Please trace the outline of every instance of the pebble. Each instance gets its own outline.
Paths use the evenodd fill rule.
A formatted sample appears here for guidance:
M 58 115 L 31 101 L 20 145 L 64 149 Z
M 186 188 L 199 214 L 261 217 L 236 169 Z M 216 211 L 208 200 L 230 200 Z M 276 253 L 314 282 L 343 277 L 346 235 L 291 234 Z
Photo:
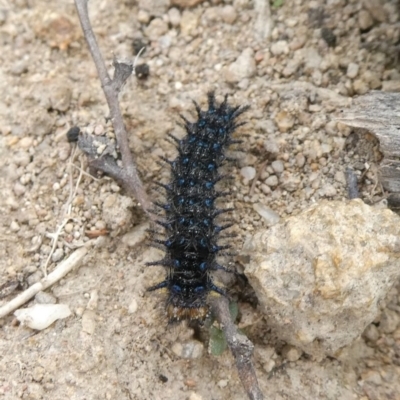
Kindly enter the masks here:
M 342 171 L 336 171 L 334 177 L 335 181 L 336 181 L 344 185 L 346 185 L 346 180 L 345 173 Z
M 302 353 L 302 351 L 294 346 L 286 345 L 282 350 L 282 356 L 288 360 L 288 361 L 293 362 L 297 361 L 301 357 Z
M 197 359 L 201 357 L 203 353 L 204 347 L 202 343 L 198 341 L 194 340 L 189 340 L 189 341 L 182 343 L 177 342 L 172 345 L 172 350 L 178 357 L 186 359 Z
M 34 111 L 28 118 L 27 124 L 29 133 L 39 136 L 47 135 L 51 132 L 55 122 L 55 118 L 48 113 L 47 110 L 38 107 Z
M 284 54 L 288 54 L 289 52 L 289 47 L 287 41 L 283 40 L 281 40 L 276 42 L 271 45 L 270 50 L 273 55 L 278 56 Z
M 57 298 L 51 294 L 43 291 L 39 291 L 35 296 L 35 299 L 37 303 L 42 304 L 56 304 L 57 302 Z
M 265 184 L 269 186 L 270 187 L 275 187 L 277 186 L 279 181 L 276 175 L 271 175 L 265 180 Z
M 148 12 L 150 16 L 160 16 L 164 15 L 167 11 L 170 5 L 170 1 L 168 0 L 139 0 L 138 5 L 140 10 Z
M 199 19 L 198 15 L 190 11 L 186 10 L 182 13 L 180 25 L 181 33 L 182 36 L 189 36 L 195 33 L 199 23 Z
M 137 16 L 138 22 L 139 22 L 146 25 L 149 23 L 150 19 L 150 14 L 146 11 L 142 9 L 140 9 Z
M 14 155 L 13 160 L 18 166 L 22 166 L 24 167 L 28 165 L 31 161 L 31 157 L 28 151 L 19 151 Z
M 144 31 L 146 35 L 150 40 L 155 41 L 168 32 L 168 25 L 165 21 L 160 18 L 154 18 L 150 23 L 145 29 Z
M 306 160 L 305 156 L 301 153 L 298 153 L 295 158 L 296 159 L 296 163 L 298 167 L 302 168 L 305 164 Z
M 138 304 L 136 299 L 133 299 L 129 305 L 128 310 L 128 311 L 130 314 L 134 314 L 137 310 L 138 308 Z
M 122 242 L 129 247 L 134 247 L 141 243 L 145 240 L 147 236 L 147 232 L 149 228 L 149 224 L 145 223 L 137 226 L 129 232 L 125 234 L 122 238 Z
M 184 8 L 189 7 L 193 7 L 203 2 L 205 0 L 171 0 L 171 5 L 173 5 Z
M 14 193 L 18 196 L 20 196 L 24 195 L 26 191 L 26 187 L 23 185 L 18 181 L 17 181 L 14 186 L 13 189 Z
M 280 182 L 282 186 L 282 188 L 288 191 L 289 192 L 293 192 L 297 190 L 300 184 L 301 180 L 299 177 L 292 174 L 288 172 L 283 172 L 280 178 Z
M 382 384 L 382 380 L 380 375 L 379 372 L 378 372 L 374 370 L 367 370 L 361 374 L 361 377 L 362 381 L 370 383 L 377 385 L 381 385 Z
M 321 188 L 321 195 L 327 197 L 333 197 L 337 194 L 337 190 L 336 189 L 332 184 L 328 183 Z
M 394 311 L 389 309 L 385 309 L 382 314 L 380 322 L 380 330 L 385 333 L 391 333 L 395 331 L 400 321 L 400 318 L 398 314 Z
M 284 110 L 282 110 L 277 113 L 275 117 L 275 121 L 281 133 L 282 132 L 286 132 L 294 126 L 295 121 L 293 116 L 288 112 Z
M 19 146 L 22 148 L 27 149 L 31 147 L 32 147 L 34 139 L 31 137 L 23 137 L 19 142 Z
M 347 71 L 346 75 L 351 79 L 353 79 L 358 75 L 359 69 L 359 65 L 355 63 L 349 63 L 348 68 L 347 66 Z
M 356 79 L 353 83 L 353 90 L 359 95 L 367 93 L 369 90 L 368 84 L 363 80 L 361 79 Z
M 53 262 L 57 262 L 61 260 L 64 256 L 64 252 L 62 248 L 57 248 L 52 255 L 52 260 Z
M 253 179 L 256 175 L 256 171 L 254 167 L 246 166 L 248 167 L 245 167 L 241 168 L 240 172 L 243 177 L 247 180 L 249 181 Z
M 380 335 L 378 328 L 373 324 L 369 324 L 371 325 L 368 325 L 363 334 L 363 337 L 372 342 L 376 342 L 379 339 Z
M 18 232 L 20 229 L 20 227 L 18 223 L 14 220 L 13 220 L 10 225 L 10 230 L 13 232 Z
M 96 320 L 95 322 L 96 317 L 96 313 L 94 311 L 90 310 L 85 310 L 82 316 L 82 331 L 87 333 L 91 335 L 95 332 L 96 324 Z
M 180 25 L 181 19 L 181 15 L 179 9 L 178 9 L 174 7 L 170 9 L 169 8 L 168 14 L 169 20 L 171 24 L 173 27 L 177 27 Z
M 44 376 L 45 370 L 43 367 L 39 366 L 38 366 L 34 368 L 33 367 L 32 374 L 32 379 L 37 382 L 38 382 L 42 381 Z
M 366 10 L 361 10 L 358 15 L 358 22 L 360 29 L 364 31 L 370 29 L 373 25 L 373 20 L 371 14 Z
M 253 209 L 266 221 L 268 226 L 272 226 L 279 222 L 280 218 L 278 214 L 274 211 L 262 203 L 254 203 L 253 205 Z
M 276 160 L 271 163 L 271 166 L 275 173 L 280 174 L 284 171 L 284 165 L 282 161 L 280 160 Z
M 256 71 L 256 63 L 254 57 L 254 52 L 250 47 L 244 50 L 236 60 L 236 61 L 231 64 L 226 71 L 225 76 L 226 81 L 230 83 L 236 83 L 246 78 L 250 78 L 255 75 Z
M 51 105 L 53 109 L 61 112 L 65 112 L 69 109 L 72 97 L 72 92 L 71 87 L 65 84 L 56 84 L 58 85 L 53 85 L 50 91 L 50 99 Z
M 230 5 L 227 5 L 223 7 L 221 12 L 221 16 L 224 22 L 228 24 L 232 24 L 236 21 L 237 17 L 237 15 L 236 11 L 234 7 Z

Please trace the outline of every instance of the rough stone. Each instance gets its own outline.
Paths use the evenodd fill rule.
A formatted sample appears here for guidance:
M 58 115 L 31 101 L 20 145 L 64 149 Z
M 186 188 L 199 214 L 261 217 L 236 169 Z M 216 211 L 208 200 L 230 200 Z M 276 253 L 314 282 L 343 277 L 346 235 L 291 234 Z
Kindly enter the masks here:
M 252 77 L 256 72 L 256 64 L 254 58 L 254 53 L 251 48 L 247 48 L 242 52 L 235 62 L 232 63 L 228 68 L 225 75 L 227 82 L 232 83 L 236 83 L 243 79 Z
M 268 325 L 283 340 L 317 357 L 336 354 L 338 350 L 353 342 L 380 313 L 380 305 L 393 285 L 400 278 L 400 241 L 398 237 L 399 216 L 387 209 L 376 210 L 358 199 L 350 201 L 324 201 L 309 208 L 297 216 L 286 218 L 270 229 L 258 232 L 245 243 L 243 253 L 250 256 L 250 261 L 244 271 L 255 291 L 268 320 Z

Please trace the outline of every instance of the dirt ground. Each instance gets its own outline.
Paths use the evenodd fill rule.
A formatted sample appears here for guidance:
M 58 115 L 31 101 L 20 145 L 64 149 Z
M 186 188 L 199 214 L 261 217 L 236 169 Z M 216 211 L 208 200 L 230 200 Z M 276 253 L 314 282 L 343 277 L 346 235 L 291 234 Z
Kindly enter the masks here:
M 194 330 L 185 324 L 169 326 L 163 313 L 163 295 L 145 292 L 147 287 L 162 280 L 163 270 L 144 263 L 159 258 L 158 250 L 146 246 L 147 219 L 138 205 L 110 178 L 89 176 L 84 157 L 67 142 L 66 133 L 72 125 L 97 135 L 112 134 L 105 99 L 81 32 L 73 1 L 0 0 L 0 132 L 0 236 L 0 285 L 18 281 L 23 289 L 38 281 L 77 248 L 94 236 L 95 242 L 81 266 L 28 304 L 58 302 L 69 306 L 73 314 L 38 332 L 18 324 L 12 314 L 0 320 L 0 399 L 228 399 L 237 400 L 246 398 L 229 351 L 217 357 L 208 352 L 208 329 Z M 257 0 L 212 0 L 189 7 L 191 1 L 176 0 L 173 7 L 168 0 L 126 1 L 90 0 L 90 13 L 97 38 L 111 72 L 112 57 L 132 60 L 141 42 L 148 46 L 139 61 L 150 66 L 148 79 L 130 79 L 120 98 L 132 150 L 144 183 L 149 189 L 153 181 L 168 181 L 168 169 L 158 163 L 159 156 L 174 157 L 174 146 L 165 139 L 168 132 L 184 135 L 179 125 L 179 113 L 193 119 L 192 98 L 204 106 L 207 92 L 212 88 L 220 98 L 228 92 L 232 104 L 251 106 L 245 118 L 249 122 L 237 132 L 245 141 L 234 154 L 238 161 L 228 169 L 234 178 L 232 199 L 239 236 L 231 242 L 240 251 L 246 237 L 269 223 L 258 214 L 267 207 L 282 217 L 295 214 L 319 199 L 346 199 L 345 167 L 352 167 L 359 179 L 361 197 L 370 205 L 385 198 L 378 181 L 379 146 L 373 136 L 334 122 L 334 115 L 349 104 L 351 97 L 373 90 L 400 90 L 399 38 L 399 0 L 357 0 L 273 1 L 270 38 L 264 38 L 266 23 Z M 272 336 L 246 282 L 225 276 L 226 284 L 232 284 L 240 311 L 238 323 L 255 345 L 255 362 L 260 386 L 267 399 L 400 399 L 400 284 L 394 286 L 379 317 L 367 328 L 362 337 L 336 357 L 317 361 Z M 18 288 L 0 301 L 0 307 L 19 293 Z M 233 267 L 242 268 L 239 259 L 228 260 Z M 106 229 L 107 236 L 97 236 Z

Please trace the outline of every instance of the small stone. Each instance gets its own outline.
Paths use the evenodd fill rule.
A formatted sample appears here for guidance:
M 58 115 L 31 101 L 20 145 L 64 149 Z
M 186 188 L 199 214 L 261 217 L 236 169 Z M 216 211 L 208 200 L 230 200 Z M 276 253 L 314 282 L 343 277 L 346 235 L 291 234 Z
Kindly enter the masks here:
M 299 187 L 301 180 L 299 177 L 292 174 L 288 172 L 283 172 L 280 178 L 280 182 L 282 186 L 282 188 L 288 191 L 288 192 L 292 192 L 296 191 Z
M 136 299 L 133 299 L 129 305 L 128 310 L 128 311 L 130 314 L 134 314 L 137 310 L 138 309 L 138 305 Z
M 150 16 L 158 16 L 158 17 L 162 16 L 167 13 L 167 11 L 170 5 L 170 0 L 139 0 L 138 2 L 139 10 L 147 11 L 148 12 Z
M 193 7 L 203 2 L 205 0 L 171 0 L 171 5 L 173 5 L 184 8 L 189 7 Z
M 96 314 L 94 311 L 90 310 L 85 310 L 82 316 L 82 331 L 87 333 L 91 335 L 94 334 L 96 326 Z
M 364 31 L 369 30 L 373 25 L 373 20 L 370 13 L 366 10 L 360 10 L 359 14 L 358 15 L 358 23 L 361 30 Z
M 62 142 L 64 143 L 59 143 L 58 148 L 59 146 L 58 152 L 58 156 L 61 161 L 65 161 L 69 158 L 71 150 L 71 146 L 66 142 Z
M 28 149 L 28 148 L 32 147 L 34 139 L 31 137 L 23 137 L 19 142 L 19 146 L 22 148 Z
M 223 7 L 221 12 L 221 16 L 224 22 L 228 24 L 232 24 L 236 21 L 237 17 L 237 15 L 236 11 L 234 7 L 230 5 L 227 5 Z
M 279 182 L 278 179 L 276 175 L 271 175 L 265 180 L 265 184 L 269 186 L 270 187 L 275 187 L 277 186 Z
M 236 60 L 236 61 L 231 64 L 226 71 L 225 76 L 226 81 L 230 83 L 236 83 L 246 78 L 250 78 L 255 75 L 256 71 L 256 64 L 254 58 L 254 51 L 250 48 L 246 48 L 241 54 Z
M 44 376 L 45 370 L 43 367 L 39 366 L 36 366 L 32 371 L 32 379 L 37 382 L 41 382 L 42 381 Z
M 288 361 L 293 362 L 297 361 L 301 357 L 302 353 L 302 351 L 295 347 L 288 345 L 286 345 L 282 350 L 282 356 L 288 360 Z
M 280 160 L 276 160 L 271 163 L 271 166 L 275 173 L 280 174 L 284 171 L 284 165 L 282 161 Z
M 217 382 L 217 386 L 221 388 L 225 388 L 228 384 L 229 381 L 227 379 L 223 379 Z
M 182 13 L 180 24 L 181 34 L 181 35 L 186 36 L 188 36 L 194 34 L 197 29 L 199 22 L 199 16 L 193 12 L 186 10 Z
M 56 304 L 57 302 L 57 301 L 56 297 L 49 293 L 42 291 L 40 291 L 35 295 L 35 299 L 37 303 L 42 304 Z
M 56 110 L 61 112 L 65 112 L 69 109 L 72 97 L 72 92 L 71 87 L 66 84 L 59 84 L 51 86 L 53 87 L 50 90 L 50 100 L 52 108 Z
M 13 220 L 10 225 L 10 230 L 13 232 L 18 232 L 20 229 L 20 227 L 18 223 L 14 220 Z
M 243 177 L 247 180 L 249 181 L 253 179 L 256 175 L 256 171 L 254 167 L 246 166 L 248 167 L 245 167 L 241 168 L 240 172 Z
M 346 185 L 346 181 L 345 174 L 343 171 L 336 171 L 334 177 L 335 181 L 336 181 L 344 185 Z
M 137 226 L 132 230 L 124 235 L 122 238 L 122 242 L 129 247 L 134 247 L 141 243 L 143 243 L 147 236 L 147 232 L 149 228 L 149 224 L 145 223 Z
M 67 223 L 64 228 L 65 232 L 67 233 L 71 233 L 73 229 L 73 224 L 71 223 Z
M 288 54 L 289 52 L 289 47 L 287 41 L 283 40 L 281 40 L 276 42 L 271 45 L 270 50 L 273 55 L 278 56 L 284 54 Z
M 28 118 L 27 124 L 29 133 L 37 136 L 41 136 L 49 134 L 51 132 L 54 125 L 55 121 L 54 117 L 50 115 L 45 109 L 41 108 L 35 108 Z
M 333 197 L 337 194 L 337 190 L 336 189 L 333 185 L 328 183 L 329 184 L 325 184 L 321 189 L 321 195 L 327 197 Z
M 180 10 L 174 7 L 170 9 L 169 8 L 168 14 L 170 22 L 173 27 L 177 27 L 180 25 L 181 17 Z
M 277 113 L 275 117 L 275 121 L 281 133 L 282 132 L 286 132 L 294 126 L 295 120 L 291 114 L 289 112 L 282 110 Z
M 172 350 L 178 357 L 186 359 L 197 359 L 201 357 L 203 353 L 204 347 L 202 343 L 198 341 L 194 340 L 190 340 L 188 341 L 183 343 L 179 343 L 177 342 L 172 345 Z
M 264 184 L 261 184 L 260 188 L 264 194 L 268 195 L 272 192 L 270 187 L 263 183 Z
M 168 25 L 165 21 L 160 18 L 154 18 L 150 23 L 145 29 L 144 31 L 146 35 L 150 40 L 155 41 L 168 32 Z
M 373 324 L 371 324 L 367 326 L 363 334 L 363 337 L 372 342 L 376 342 L 379 339 L 380 335 L 378 328 Z
M 253 209 L 266 221 L 268 226 L 272 226 L 279 222 L 280 217 L 277 213 L 262 203 L 254 203 L 253 205 Z
M 364 0 L 363 3 L 364 7 L 368 10 L 371 15 L 373 19 L 379 22 L 385 22 L 386 18 L 386 13 L 384 8 L 384 4 L 385 3 L 380 0 Z
M 367 93 L 369 90 L 368 84 L 363 80 L 359 79 L 356 79 L 353 83 L 353 88 L 356 93 L 360 95 L 363 94 Z
M 325 41 L 329 47 L 334 47 L 336 46 L 337 38 L 333 31 L 330 28 L 324 27 L 321 30 L 321 36 Z
M 384 333 L 391 333 L 395 331 L 400 321 L 400 319 L 399 315 L 395 311 L 387 309 L 385 309 L 382 314 L 379 327 Z
M 62 248 L 57 248 L 52 255 L 52 260 L 53 262 L 57 262 L 61 260 L 64 256 L 64 252 Z
M 352 63 L 350 63 L 347 68 L 347 77 L 351 78 L 349 79 L 353 79 L 358 75 L 359 69 L 359 68 L 358 64 Z
M 13 160 L 18 166 L 22 166 L 24 167 L 28 165 L 31 161 L 31 156 L 28 151 L 18 151 L 14 156 Z
M 146 11 L 142 9 L 141 8 L 138 12 L 137 17 L 139 23 L 147 25 L 149 23 L 150 19 L 150 14 Z
M 382 384 L 382 380 L 380 375 L 379 372 L 378 372 L 374 370 L 367 370 L 361 374 L 361 377 L 362 381 L 374 384 L 379 386 L 380 385 Z
M 298 153 L 295 158 L 296 159 L 296 163 L 298 167 L 302 168 L 305 164 L 306 160 L 305 156 L 301 153 Z
M 13 189 L 14 193 L 18 196 L 20 197 L 20 196 L 24 195 L 26 191 L 26 187 L 23 185 L 18 181 L 17 181 L 14 186 Z

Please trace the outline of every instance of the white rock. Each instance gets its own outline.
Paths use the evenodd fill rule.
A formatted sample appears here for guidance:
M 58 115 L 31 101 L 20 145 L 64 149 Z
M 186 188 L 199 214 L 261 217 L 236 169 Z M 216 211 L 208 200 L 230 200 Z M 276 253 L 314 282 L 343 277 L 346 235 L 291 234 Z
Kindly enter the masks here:
M 400 242 L 398 232 L 400 217 L 388 209 L 376 210 L 358 199 L 346 202 L 324 201 L 309 208 L 297 216 L 286 218 L 270 229 L 258 232 L 245 244 L 244 253 L 250 256 L 250 261 L 244 271 L 255 291 L 268 320 L 268 326 L 283 340 L 317 357 L 336 354 L 338 350 L 354 341 L 377 316 L 380 312 L 379 306 L 400 276 Z M 389 331 L 398 323 L 389 317 L 391 323 Z
M 253 209 L 263 218 L 267 221 L 268 226 L 272 226 L 279 222 L 280 218 L 278 214 L 268 207 L 261 203 L 257 203 L 253 204 Z
M 243 177 L 247 180 L 251 180 L 254 179 L 255 175 L 256 175 L 256 171 L 254 167 L 246 166 L 248 167 L 245 167 L 241 168 L 240 172 Z
M 256 64 L 254 58 L 254 53 L 251 48 L 247 48 L 242 52 L 235 62 L 230 65 L 226 73 L 226 80 L 231 83 L 235 83 L 241 81 L 242 79 L 249 78 L 255 75 L 256 71 Z
M 67 304 L 36 304 L 30 308 L 20 309 L 15 311 L 14 314 L 21 324 L 25 325 L 32 329 L 38 330 L 42 330 L 46 328 L 56 321 L 56 320 L 66 318 L 72 314 Z
M 284 54 L 288 54 L 289 52 L 289 47 L 287 41 L 281 40 L 272 44 L 271 48 L 270 49 L 272 54 L 276 56 L 278 56 Z
M 351 62 L 348 66 L 347 71 L 347 77 L 351 78 L 349 79 L 353 79 L 358 75 L 359 69 L 359 68 L 358 64 L 352 63 Z

